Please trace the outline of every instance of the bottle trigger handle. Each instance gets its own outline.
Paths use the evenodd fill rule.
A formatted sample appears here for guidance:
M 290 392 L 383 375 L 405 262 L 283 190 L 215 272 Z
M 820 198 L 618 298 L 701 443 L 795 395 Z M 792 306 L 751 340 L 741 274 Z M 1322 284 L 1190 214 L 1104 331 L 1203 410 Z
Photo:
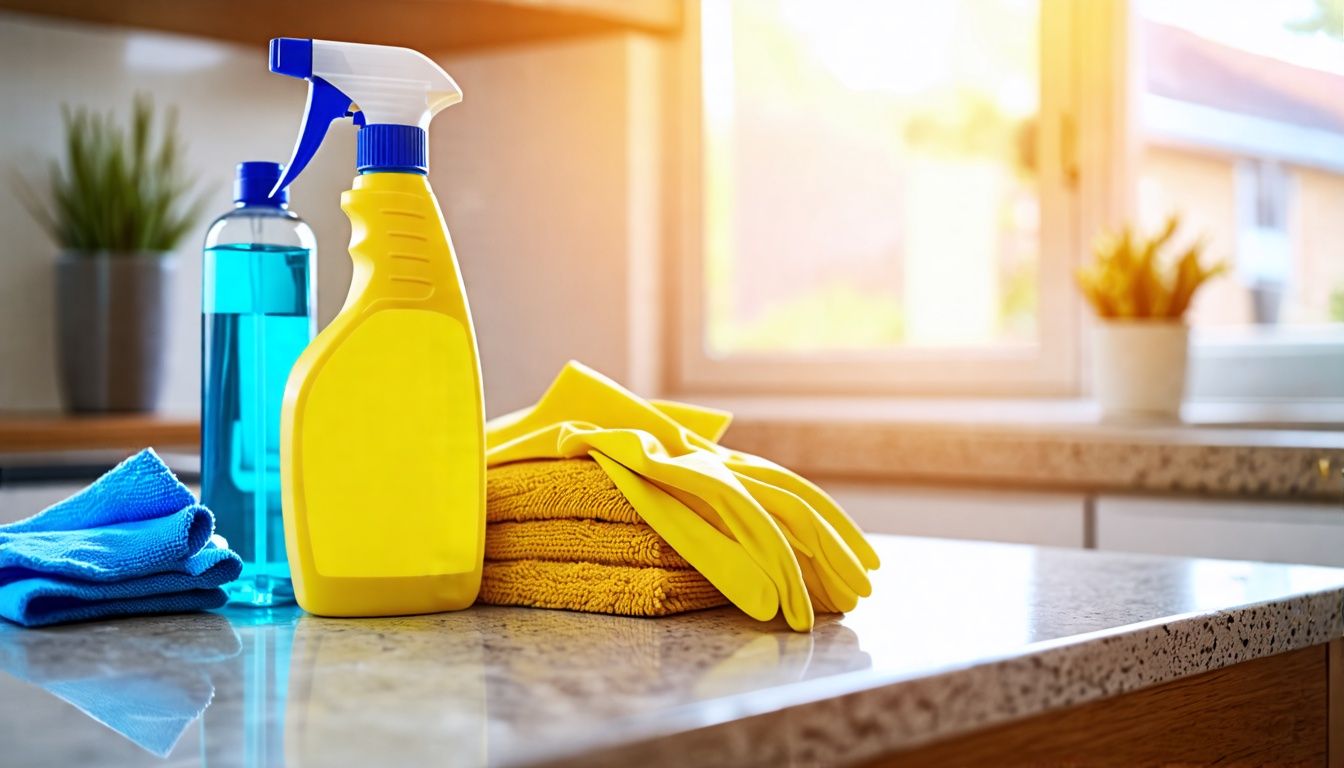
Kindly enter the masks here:
M 308 77 L 309 93 L 301 130 L 290 160 L 285 166 L 284 173 L 271 192 L 272 196 L 287 187 L 304 169 L 311 160 L 323 141 L 332 121 L 352 115 L 353 100 L 335 86 L 319 76 Z M 357 111 L 354 113 L 356 125 L 363 123 L 362 114 Z
M 271 194 L 283 190 L 300 175 L 320 147 L 333 120 L 351 116 L 357 127 L 380 126 L 380 130 L 367 134 L 361 129 L 356 148 L 356 170 L 383 167 L 426 173 L 428 165 L 426 132 L 435 113 L 462 100 L 461 91 L 451 77 L 427 56 L 407 48 L 296 38 L 275 38 L 270 41 L 269 68 L 274 73 L 309 81 L 309 89 L 304 118 L 292 156 Z M 361 147 L 369 148 L 376 161 L 360 167 Z

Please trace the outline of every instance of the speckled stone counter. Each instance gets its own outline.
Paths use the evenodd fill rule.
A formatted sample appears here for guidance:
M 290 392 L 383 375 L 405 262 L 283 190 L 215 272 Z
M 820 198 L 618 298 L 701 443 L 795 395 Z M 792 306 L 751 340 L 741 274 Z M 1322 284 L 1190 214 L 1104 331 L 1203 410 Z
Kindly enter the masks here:
M 1344 496 L 1344 427 L 1304 429 L 1300 427 L 1266 428 L 1235 424 L 1121 425 L 1099 423 L 1095 405 L 1075 401 L 1022 405 L 1015 409 L 1004 404 L 869 401 L 853 398 L 840 401 L 741 400 L 711 399 L 706 403 L 733 411 L 736 417 L 723 442 L 749 453 L 759 453 L 817 480 L 840 479 L 1078 491 L 1168 494 L 1341 502 Z
M 1344 570 L 1119 554 L 910 538 L 874 537 L 885 564 L 876 574 L 875 594 L 849 616 L 823 618 L 812 635 L 790 633 L 781 623 L 757 624 L 728 608 L 653 621 L 526 609 L 479 608 L 455 614 L 375 620 L 321 620 L 293 609 L 121 620 L 37 631 L 0 626 L 0 746 L 1 765 L 509 765 L 564 761 L 585 765 L 801 765 L 846 763 L 1343 637 Z

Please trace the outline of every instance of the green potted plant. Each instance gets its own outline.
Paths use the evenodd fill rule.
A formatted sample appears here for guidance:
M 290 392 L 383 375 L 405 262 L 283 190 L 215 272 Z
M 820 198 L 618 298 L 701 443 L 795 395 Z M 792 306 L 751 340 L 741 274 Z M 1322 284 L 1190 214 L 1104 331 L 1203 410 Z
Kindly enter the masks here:
M 1163 259 L 1163 252 L 1179 229 L 1179 217 L 1172 215 L 1161 232 L 1151 237 L 1138 236 L 1130 226 L 1099 239 L 1093 263 L 1079 270 L 1077 277 L 1082 292 L 1099 319 L 1093 339 L 1094 387 L 1104 418 L 1111 421 L 1177 421 L 1185 386 L 1188 351 L 1188 327 L 1184 319 L 1197 290 L 1210 279 L 1225 270 L 1225 264 L 1201 265 L 1202 241 L 1185 248 L 1175 260 Z
M 67 408 L 80 412 L 153 410 L 158 400 L 164 362 L 175 259 L 172 253 L 200 214 L 202 198 L 189 199 L 194 183 L 184 170 L 183 149 L 177 135 L 175 113 L 170 109 L 156 132 L 154 108 L 147 97 L 135 97 L 129 131 L 112 116 L 81 109 L 63 109 L 64 157 L 52 163 L 46 196 L 20 177 L 16 185 L 22 201 L 60 249 L 56 264 L 56 306 L 61 382 Z

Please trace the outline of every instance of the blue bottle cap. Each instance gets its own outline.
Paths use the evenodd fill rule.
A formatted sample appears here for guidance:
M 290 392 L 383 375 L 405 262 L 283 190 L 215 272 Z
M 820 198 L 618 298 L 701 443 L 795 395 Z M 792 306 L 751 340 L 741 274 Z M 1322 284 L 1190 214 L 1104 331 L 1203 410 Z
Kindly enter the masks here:
M 286 206 L 289 200 L 288 188 L 283 189 L 273 197 L 269 197 L 270 192 L 282 175 L 283 167 L 280 163 L 265 161 L 247 161 L 237 164 L 234 188 L 234 201 L 249 206 L 266 206 L 278 208 Z
M 385 171 L 426 174 L 428 163 L 426 131 L 415 126 L 395 124 L 367 124 L 358 131 L 356 145 L 356 170 L 361 173 Z

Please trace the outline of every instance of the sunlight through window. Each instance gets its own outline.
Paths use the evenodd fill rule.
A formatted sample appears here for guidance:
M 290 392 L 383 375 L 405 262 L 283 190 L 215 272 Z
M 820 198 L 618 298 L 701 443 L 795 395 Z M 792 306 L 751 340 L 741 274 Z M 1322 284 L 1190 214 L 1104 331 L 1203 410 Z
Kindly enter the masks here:
M 1039 4 L 1034 0 L 961 0 L 935 3 L 877 0 L 820 3 L 801 0 L 763 0 L 747 3 L 703 3 L 703 43 L 706 344 L 710 356 L 912 347 L 947 348 L 1030 346 L 1038 340 L 1037 286 L 1040 243 L 1040 206 L 1035 160 L 1035 123 L 1040 101 Z

